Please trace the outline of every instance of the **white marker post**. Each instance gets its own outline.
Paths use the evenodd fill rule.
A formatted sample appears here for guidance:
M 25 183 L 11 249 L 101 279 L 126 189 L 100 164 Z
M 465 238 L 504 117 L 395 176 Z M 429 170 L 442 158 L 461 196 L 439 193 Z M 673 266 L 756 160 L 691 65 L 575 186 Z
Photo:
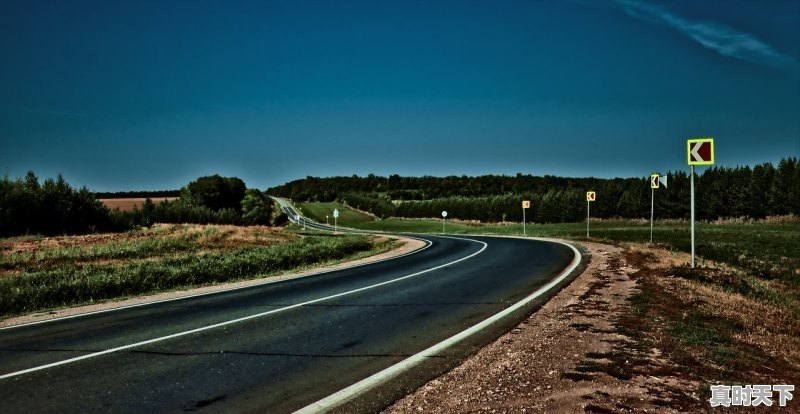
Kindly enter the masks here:
M 441 216 L 442 214 L 443 219 L 442 226 L 442 234 L 445 234 L 445 225 L 447 214 L 448 214 L 447 211 L 442 211 Z
M 586 194 L 587 204 L 587 239 L 590 237 L 589 232 L 590 210 L 590 203 L 596 200 L 596 192 L 592 191 L 588 191 Z
M 690 192 L 691 214 L 691 267 L 695 268 L 695 205 L 694 170 L 695 165 L 714 165 L 714 138 L 701 138 L 699 139 L 691 139 L 687 140 L 687 159 L 690 166 Z
M 304 231 L 306 228 L 306 224 L 305 220 L 302 220 L 303 226 Z M 298 220 L 301 220 L 301 216 L 302 215 L 298 214 Z M 300 212 L 302 213 L 302 207 L 299 207 Z
M 338 232 L 337 231 L 337 228 L 339 212 L 338 209 L 335 209 L 333 213 L 334 221 L 334 233 Z

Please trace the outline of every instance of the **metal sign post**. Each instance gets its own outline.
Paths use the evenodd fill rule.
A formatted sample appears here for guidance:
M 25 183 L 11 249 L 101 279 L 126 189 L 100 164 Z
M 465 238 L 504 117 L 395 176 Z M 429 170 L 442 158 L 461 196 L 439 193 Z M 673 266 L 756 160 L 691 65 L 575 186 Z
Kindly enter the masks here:
M 527 201 L 527 200 L 522 202 L 523 220 L 523 235 L 526 236 L 526 209 L 530 208 L 530 201 Z
M 592 191 L 590 191 L 586 193 L 587 205 L 587 236 L 585 237 L 589 238 L 590 236 L 589 230 L 590 212 L 590 203 L 596 200 L 596 192 Z
M 650 237 L 650 244 L 653 244 L 653 237 L 654 217 L 654 194 L 655 190 L 651 188 L 651 220 Z
M 441 216 L 442 214 L 443 219 L 442 224 L 442 234 L 445 234 L 445 226 L 446 218 L 448 214 L 447 211 L 442 211 Z
M 655 173 L 650 175 L 651 187 L 651 209 L 650 244 L 654 243 L 653 242 L 653 238 L 654 216 L 654 195 L 655 189 L 659 188 L 659 181 L 660 173 Z
M 653 242 L 654 216 L 654 195 L 655 189 L 659 189 L 662 183 L 666 189 L 667 185 L 667 176 L 660 176 L 659 172 L 650 175 L 651 193 L 651 219 L 650 244 L 654 243 Z
M 334 233 L 338 232 L 337 231 L 337 228 L 339 212 L 338 209 L 335 209 L 333 213 L 334 221 Z
M 694 165 L 691 165 L 690 170 L 690 200 L 691 206 L 690 211 L 691 231 L 691 268 L 695 268 L 695 198 L 694 177 L 695 173 L 694 169 Z
M 304 231 L 306 228 L 306 223 L 304 219 L 303 221 L 300 214 L 298 214 L 298 220 L 302 221 Z M 300 212 L 302 213 L 302 207 L 299 207 Z
M 691 139 L 687 140 L 687 159 L 690 166 L 690 176 L 691 230 L 691 267 L 695 268 L 695 190 L 694 185 L 695 165 L 714 165 L 714 138 L 700 138 L 698 139 Z

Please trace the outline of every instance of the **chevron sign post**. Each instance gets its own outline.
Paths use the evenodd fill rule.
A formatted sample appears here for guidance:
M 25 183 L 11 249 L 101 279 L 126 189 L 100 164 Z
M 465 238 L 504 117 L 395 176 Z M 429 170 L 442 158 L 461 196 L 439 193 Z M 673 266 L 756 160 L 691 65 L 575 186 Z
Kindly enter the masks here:
M 701 138 L 699 139 L 689 139 L 687 142 L 687 149 L 688 165 L 714 165 L 714 142 L 713 138 Z
M 663 184 L 664 188 L 667 188 L 667 176 L 662 176 L 658 173 L 654 173 L 650 175 L 651 197 L 651 225 L 650 244 L 654 243 L 653 242 L 654 212 L 654 197 L 655 189 L 658 189 Z
M 525 200 L 523 201 L 522 201 L 523 221 L 523 235 L 526 236 L 526 219 L 525 210 L 529 208 L 530 208 L 530 202 L 529 200 Z
M 590 209 L 590 203 L 596 201 L 596 192 L 594 191 L 589 191 L 586 193 L 587 205 L 587 239 L 590 237 L 589 234 Z
M 695 206 L 694 171 L 695 165 L 713 165 L 715 160 L 714 138 L 698 138 L 687 140 L 687 160 L 690 167 L 690 192 L 691 214 L 691 267 L 695 268 Z

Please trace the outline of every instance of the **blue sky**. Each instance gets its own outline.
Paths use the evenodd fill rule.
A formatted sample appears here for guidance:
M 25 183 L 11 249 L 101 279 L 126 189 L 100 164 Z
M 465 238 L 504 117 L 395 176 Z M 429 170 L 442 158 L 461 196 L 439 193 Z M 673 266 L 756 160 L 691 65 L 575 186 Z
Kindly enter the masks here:
M 69 182 L 102 191 L 178 188 L 197 176 L 217 173 L 241 177 L 251 186 L 263 188 L 310 175 L 444 175 L 517 174 L 615 177 L 644 176 L 655 170 L 686 169 L 685 139 L 698 136 L 715 136 L 718 165 L 749 165 L 800 154 L 800 1 L 495 1 L 280 1 L 1 1 L 0 13 L 0 171 L 16 178 L 31 169 L 41 176 L 64 175 Z

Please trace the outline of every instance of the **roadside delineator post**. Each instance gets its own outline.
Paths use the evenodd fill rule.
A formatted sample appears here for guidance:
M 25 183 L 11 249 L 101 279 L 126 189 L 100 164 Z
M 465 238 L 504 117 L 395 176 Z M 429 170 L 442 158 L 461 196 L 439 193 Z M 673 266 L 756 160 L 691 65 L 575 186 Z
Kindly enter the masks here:
M 714 138 L 698 138 L 687 140 L 687 160 L 690 167 L 690 183 L 691 223 L 691 267 L 695 268 L 695 193 L 694 178 L 695 174 L 694 170 L 695 165 L 713 165 L 715 160 L 714 142 Z
M 443 219 L 442 224 L 442 234 L 445 234 L 445 226 L 446 218 L 448 214 L 447 211 L 442 211 L 441 216 L 442 214 Z

